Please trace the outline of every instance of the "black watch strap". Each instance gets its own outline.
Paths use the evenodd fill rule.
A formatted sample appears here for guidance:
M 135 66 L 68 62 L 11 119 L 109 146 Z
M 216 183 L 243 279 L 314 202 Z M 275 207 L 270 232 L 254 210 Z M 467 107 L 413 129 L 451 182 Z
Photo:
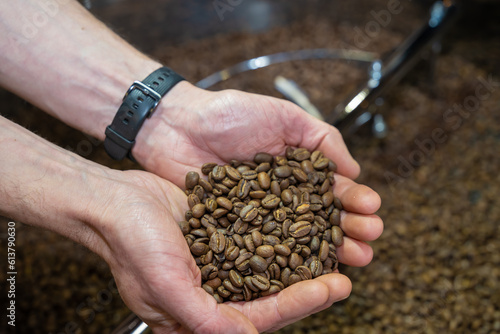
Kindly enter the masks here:
M 167 67 L 163 67 L 150 74 L 147 78 L 142 81 L 135 81 L 130 87 L 124 97 L 123 101 L 116 114 L 111 124 L 106 128 L 105 135 L 104 146 L 107 153 L 115 160 L 121 160 L 127 156 L 133 160 L 131 151 L 135 143 L 135 139 L 145 119 L 150 118 L 163 96 L 180 81 L 184 80 L 184 78 Z

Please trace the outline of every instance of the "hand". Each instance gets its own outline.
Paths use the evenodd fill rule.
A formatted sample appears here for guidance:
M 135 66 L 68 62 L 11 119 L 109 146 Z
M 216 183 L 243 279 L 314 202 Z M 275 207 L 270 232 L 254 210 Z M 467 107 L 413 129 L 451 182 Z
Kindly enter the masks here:
M 359 173 L 359 167 L 349 153 L 338 131 L 334 127 L 311 116 L 297 106 L 287 101 L 265 96 L 231 90 L 212 92 L 197 88 L 186 82 L 181 82 L 166 95 L 152 118 L 146 121 L 139 133 L 133 155 L 146 169 L 173 182 L 183 188 L 186 172 L 199 169 L 204 162 L 228 163 L 231 159 L 251 160 L 257 152 L 266 152 L 274 155 L 283 154 L 287 146 L 302 147 L 312 150 L 320 150 L 337 164 L 339 173 L 350 178 L 356 178 Z
M 301 282 L 289 287 L 277 294 L 249 302 L 217 304 L 215 300 L 201 288 L 201 274 L 192 257 L 177 222 L 182 220 L 187 206 L 186 196 L 181 190 L 170 183 L 149 173 L 137 171 L 117 172 L 108 188 L 110 200 L 104 201 L 105 207 L 94 210 L 100 213 L 99 233 L 107 246 L 99 251 L 109 264 L 114 275 L 122 297 L 127 305 L 157 333 L 251 333 L 275 330 L 328 307 L 333 303 L 347 297 L 352 289 L 348 278 L 337 273 L 322 276 L 313 280 Z M 382 230 L 381 219 L 371 214 L 377 210 L 380 203 L 379 197 L 369 189 L 341 176 L 337 176 L 335 192 L 341 199 L 346 209 L 352 212 L 342 216 L 341 225 L 347 235 L 343 246 L 337 250 L 340 261 L 350 265 L 361 266 L 369 263 L 372 257 L 372 249 L 361 240 L 372 240 L 378 237 Z

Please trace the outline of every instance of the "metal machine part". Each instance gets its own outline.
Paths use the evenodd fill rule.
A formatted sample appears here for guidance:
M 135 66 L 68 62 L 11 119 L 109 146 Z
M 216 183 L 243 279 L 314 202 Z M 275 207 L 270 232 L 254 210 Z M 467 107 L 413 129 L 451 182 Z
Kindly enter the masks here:
M 352 133 L 362 124 L 366 123 L 366 112 L 372 113 L 368 109 L 377 99 L 384 94 L 410 70 L 420 58 L 423 52 L 440 38 L 445 30 L 453 21 L 457 13 L 457 7 L 454 1 L 436 1 L 431 8 L 427 22 L 417 31 L 403 42 L 388 58 L 382 61 L 378 55 L 374 53 L 355 50 L 317 49 L 306 49 L 261 56 L 247 60 L 217 72 L 199 81 L 196 85 L 201 88 L 208 88 L 219 82 L 227 80 L 239 74 L 280 63 L 299 60 L 322 59 L 342 59 L 350 61 L 365 62 L 370 64 L 367 82 L 351 98 L 335 107 L 332 113 L 324 117 L 327 122 L 336 126 L 340 131 Z M 363 119 L 356 121 L 361 115 L 365 115 Z

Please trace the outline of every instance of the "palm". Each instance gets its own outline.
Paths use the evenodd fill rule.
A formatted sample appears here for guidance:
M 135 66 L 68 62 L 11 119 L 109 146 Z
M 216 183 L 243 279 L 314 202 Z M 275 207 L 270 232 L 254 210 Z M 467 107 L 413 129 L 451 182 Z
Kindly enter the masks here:
M 105 235 L 112 246 L 106 257 L 111 267 L 124 301 L 158 333 L 185 332 L 195 330 L 201 332 L 222 332 L 247 333 L 251 321 L 260 331 L 278 328 L 331 305 L 334 300 L 347 296 L 350 291 L 350 283 L 346 277 L 336 274 L 326 275 L 311 281 L 299 283 L 284 290 L 278 294 L 251 302 L 229 303 L 220 305 L 200 287 L 201 283 L 200 272 L 193 259 L 177 223 L 182 219 L 187 206 L 185 194 L 177 187 L 151 174 L 135 171 L 125 172 L 127 181 L 116 195 L 127 200 L 120 202 L 120 207 L 110 208 L 104 214 L 104 218 L 112 218 L 111 230 Z M 342 260 L 355 265 L 363 265 L 371 259 L 366 245 L 353 239 L 347 246 L 361 249 L 363 254 L 354 252 L 352 256 L 344 256 Z M 339 196 L 348 195 L 353 182 L 343 178 L 339 181 L 344 193 Z M 352 235 L 356 238 L 372 239 L 365 231 L 365 235 Z
M 350 177 L 356 177 L 359 169 L 350 156 L 338 132 L 332 127 L 311 117 L 296 106 L 286 101 L 273 98 L 234 91 L 211 92 L 199 90 L 196 100 L 182 101 L 184 108 L 171 108 L 160 117 L 156 129 L 156 140 L 158 144 L 154 150 L 152 159 L 142 162 L 147 169 L 182 187 L 186 171 L 199 169 L 204 162 L 228 163 L 231 159 L 249 160 L 258 152 L 267 152 L 274 155 L 282 154 L 287 146 L 304 147 L 312 150 L 319 149 L 336 162 L 341 173 Z

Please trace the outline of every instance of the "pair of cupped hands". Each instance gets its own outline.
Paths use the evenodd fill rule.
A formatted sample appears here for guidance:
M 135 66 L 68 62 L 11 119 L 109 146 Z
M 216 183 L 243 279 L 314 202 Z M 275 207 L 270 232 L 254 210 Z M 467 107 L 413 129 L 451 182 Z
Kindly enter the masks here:
M 349 279 L 338 272 L 295 284 L 274 295 L 247 302 L 229 302 L 219 305 L 201 286 L 201 275 L 178 225 L 188 208 L 184 187 L 185 176 L 188 171 L 199 171 L 203 163 L 210 162 L 224 164 L 233 159 L 251 160 L 257 152 L 266 152 L 276 156 L 284 153 L 287 146 L 298 147 L 321 151 L 338 165 L 333 192 L 341 200 L 345 209 L 341 217 L 341 227 L 345 233 L 344 244 L 338 248 L 338 257 L 341 263 L 353 266 L 366 266 L 373 257 L 372 248 L 365 242 L 376 239 L 383 231 L 383 221 L 374 214 L 380 206 L 380 197 L 371 189 L 352 181 L 360 174 L 360 169 L 349 153 L 337 129 L 309 115 L 294 104 L 275 98 L 234 91 L 211 92 L 198 89 L 186 82 L 181 82 L 168 93 L 152 117 L 145 122 L 132 152 L 136 160 L 148 171 L 112 171 L 113 186 L 107 190 L 114 198 L 100 214 L 100 221 L 106 222 L 97 234 L 105 241 L 99 251 L 109 264 L 124 302 L 157 333 L 253 333 L 276 330 L 307 316 L 320 311 L 349 296 L 352 287 Z

